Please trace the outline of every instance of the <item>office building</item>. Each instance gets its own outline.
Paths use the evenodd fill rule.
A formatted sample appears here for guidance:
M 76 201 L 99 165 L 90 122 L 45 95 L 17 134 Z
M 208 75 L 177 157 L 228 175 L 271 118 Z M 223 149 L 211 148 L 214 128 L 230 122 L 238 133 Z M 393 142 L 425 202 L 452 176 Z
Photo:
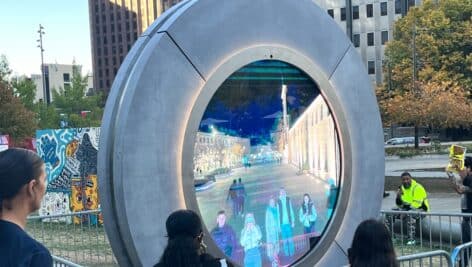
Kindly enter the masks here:
M 157 17 L 172 6 L 181 0 L 89 0 L 89 14 L 91 38 L 93 73 L 94 71 L 94 88 L 108 92 L 119 68 L 125 57 L 137 39 Z
M 319 0 L 313 1 L 326 11 L 346 33 L 351 39 L 353 44 L 360 54 L 366 66 L 369 75 L 374 83 L 378 85 L 382 83 L 382 63 L 384 59 L 385 43 L 393 37 L 393 28 L 395 21 L 405 15 L 410 7 L 421 4 L 422 0 Z M 352 12 L 348 12 L 350 5 Z

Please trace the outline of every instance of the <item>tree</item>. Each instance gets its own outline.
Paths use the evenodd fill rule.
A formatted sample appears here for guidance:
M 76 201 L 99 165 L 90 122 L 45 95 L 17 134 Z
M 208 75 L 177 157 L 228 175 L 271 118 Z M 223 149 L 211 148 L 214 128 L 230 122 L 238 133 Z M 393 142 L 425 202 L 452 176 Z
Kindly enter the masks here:
M 470 102 L 469 97 L 472 90 L 472 19 L 472 1 L 452 0 L 436 1 L 426 0 L 421 6 L 410 9 L 409 13 L 403 18 L 397 21 L 394 26 L 394 40 L 388 42 L 385 51 L 384 78 L 384 84 L 378 88 L 377 93 L 384 123 L 388 124 L 395 123 L 414 126 L 443 127 L 451 127 L 468 126 L 472 124 L 468 119 L 470 112 Z M 418 137 L 416 133 L 415 146 L 418 147 Z
M 99 127 L 101 123 L 101 118 L 104 110 L 100 107 L 101 99 L 101 95 L 97 94 L 90 96 L 86 96 L 87 82 L 87 77 L 83 77 L 79 72 L 78 68 L 74 68 L 71 86 L 60 88 L 57 90 L 53 90 L 53 105 L 59 112 L 67 117 L 69 127 Z
M 8 61 L 5 55 L 0 55 L 0 82 L 3 81 L 7 82 L 6 81 L 8 80 L 8 76 L 11 74 L 11 70 L 9 67 Z
M 24 77 L 18 77 L 15 79 L 13 79 L 12 84 L 13 89 L 15 93 L 19 98 L 23 104 L 26 108 L 32 111 L 35 111 L 35 104 L 34 104 L 36 92 L 36 86 L 32 80 L 28 78 Z
M 0 79 L 0 132 L 11 136 L 14 142 L 21 141 L 25 138 L 33 136 L 37 125 L 34 113 L 26 108 L 21 102 L 21 101 L 14 93 L 9 83 L 8 83 Z

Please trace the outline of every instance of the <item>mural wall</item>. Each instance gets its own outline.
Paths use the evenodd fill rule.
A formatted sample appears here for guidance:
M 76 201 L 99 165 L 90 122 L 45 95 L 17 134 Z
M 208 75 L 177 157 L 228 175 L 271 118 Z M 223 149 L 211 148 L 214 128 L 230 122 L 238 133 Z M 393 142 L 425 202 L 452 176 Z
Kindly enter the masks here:
M 39 211 L 40 215 L 50 215 L 61 214 L 79 211 L 91 210 L 99 208 L 97 168 L 97 158 L 100 130 L 100 128 L 74 128 L 72 129 L 56 129 L 40 130 L 36 132 L 37 152 L 45 161 L 47 177 L 47 192 Z M 98 218 L 86 216 L 92 223 L 96 223 Z M 80 223 L 85 218 L 74 218 L 74 223 Z

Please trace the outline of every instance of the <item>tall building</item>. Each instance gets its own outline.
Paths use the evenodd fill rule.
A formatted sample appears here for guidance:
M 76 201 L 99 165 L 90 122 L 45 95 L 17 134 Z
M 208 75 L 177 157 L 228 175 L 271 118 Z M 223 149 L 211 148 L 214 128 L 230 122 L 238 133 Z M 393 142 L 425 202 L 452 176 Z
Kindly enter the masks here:
M 43 83 L 41 74 L 32 74 L 31 79 L 35 84 L 37 88 L 35 98 L 35 102 L 44 101 L 47 103 L 51 103 L 53 100 L 53 90 L 57 90 L 61 88 L 66 88 L 71 86 L 74 69 L 75 67 L 80 74 L 82 66 L 78 65 L 64 64 L 59 64 L 43 64 L 44 75 L 45 79 L 44 83 Z M 87 89 L 86 94 L 93 91 L 93 78 L 90 74 L 87 77 Z M 45 85 L 45 90 L 43 89 Z
M 382 74 L 382 64 L 384 57 L 385 43 L 393 37 L 393 26 L 396 20 L 405 15 L 410 7 L 421 4 L 422 0 L 322 0 L 315 0 L 313 1 L 326 11 L 348 35 L 350 35 L 353 44 L 360 54 L 366 66 L 369 75 L 375 84 L 381 84 L 383 79 Z M 352 12 L 348 12 L 350 8 Z
M 89 13 L 94 80 L 94 88 L 108 92 L 119 68 L 129 50 L 137 39 L 157 17 L 172 6 L 181 0 L 89 0 Z

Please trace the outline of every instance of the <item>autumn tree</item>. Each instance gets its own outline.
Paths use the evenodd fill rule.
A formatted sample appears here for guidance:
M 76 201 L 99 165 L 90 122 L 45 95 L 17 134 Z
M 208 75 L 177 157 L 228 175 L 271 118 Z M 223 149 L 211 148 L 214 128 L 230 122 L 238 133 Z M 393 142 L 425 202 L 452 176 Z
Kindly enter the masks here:
M 394 26 L 394 39 L 388 43 L 385 50 L 384 77 L 384 84 L 378 88 L 377 93 L 384 123 L 389 124 L 393 123 L 413 126 L 442 127 L 451 127 L 468 126 L 472 124 L 470 113 L 470 102 L 469 97 L 472 90 L 472 1 L 452 0 L 437 1 L 425 0 L 422 6 L 411 8 L 405 17 L 397 21 Z M 417 133 L 414 146 L 418 146 Z

